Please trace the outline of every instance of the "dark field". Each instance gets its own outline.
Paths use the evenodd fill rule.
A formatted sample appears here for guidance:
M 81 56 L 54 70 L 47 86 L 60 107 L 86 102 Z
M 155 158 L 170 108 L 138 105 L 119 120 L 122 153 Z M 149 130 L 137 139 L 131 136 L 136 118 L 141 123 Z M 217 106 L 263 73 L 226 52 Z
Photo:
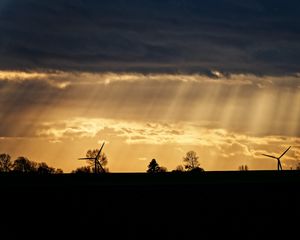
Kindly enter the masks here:
M 69 174 L 44 176 L 32 175 L 0 175 L 1 207 L 1 229 L 3 234 L 8 235 L 12 238 L 32 236 L 42 239 L 50 237 L 57 239 L 62 236 L 77 237 L 81 239 L 105 239 L 109 238 L 120 239 L 161 239 L 207 239 L 215 237 L 222 238 L 256 239 L 261 238 L 268 239 L 272 236 L 286 238 L 293 235 L 298 235 L 300 211 L 300 171 L 255 171 L 241 172 L 207 172 L 194 174 L 172 173 L 150 175 L 146 174 L 119 174 L 115 173 L 97 176 L 91 175 L 73 175 Z

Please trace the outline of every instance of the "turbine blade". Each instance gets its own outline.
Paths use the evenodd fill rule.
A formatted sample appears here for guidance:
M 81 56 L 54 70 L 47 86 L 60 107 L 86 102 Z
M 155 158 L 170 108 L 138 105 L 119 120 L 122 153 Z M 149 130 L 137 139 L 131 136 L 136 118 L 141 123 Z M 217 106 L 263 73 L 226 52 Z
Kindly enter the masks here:
M 104 146 L 105 142 L 104 141 L 96 157 L 94 158 L 98 159 L 98 157 L 99 157 L 102 150 Z
M 277 157 L 265 154 L 261 154 L 263 155 L 271 158 L 277 159 Z
M 285 150 L 285 151 L 279 158 L 279 159 L 292 147 L 290 146 L 289 148 Z
M 93 159 L 94 160 L 96 158 L 80 158 L 77 160 L 92 160 Z

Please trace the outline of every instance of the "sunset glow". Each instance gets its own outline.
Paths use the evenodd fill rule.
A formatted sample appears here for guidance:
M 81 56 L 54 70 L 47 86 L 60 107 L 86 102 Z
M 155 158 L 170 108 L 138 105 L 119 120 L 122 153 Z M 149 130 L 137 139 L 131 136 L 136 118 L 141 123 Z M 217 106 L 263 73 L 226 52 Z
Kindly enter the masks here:
M 206 170 L 237 170 L 239 165 L 247 165 L 250 170 L 263 169 L 276 169 L 276 162 L 262 157 L 261 153 L 279 154 L 289 146 L 293 146 L 282 160 L 283 169 L 294 168 L 300 159 L 300 71 L 297 55 L 300 51 L 297 33 L 289 32 L 287 15 L 282 14 L 278 18 L 283 21 L 281 27 L 273 31 L 269 22 L 277 20 L 277 15 L 263 15 L 254 7 L 248 9 L 247 4 L 229 3 L 241 11 L 253 11 L 254 20 L 242 16 L 239 24 L 232 20 L 230 10 L 211 16 L 203 12 L 198 16 L 194 9 L 202 10 L 196 3 L 177 3 L 185 6 L 150 6 L 148 11 L 142 5 L 125 7 L 122 15 L 108 3 L 88 7 L 79 2 L 73 5 L 74 16 L 63 12 L 65 6 L 55 7 L 58 3 L 27 4 L 19 15 L 22 4 L 16 1 L 0 5 L 2 35 L 0 65 L 0 152 L 10 154 L 14 159 L 20 156 L 26 156 L 34 161 L 47 163 L 68 172 L 86 163 L 76 160 L 90 149 L 99 148 L 101 143 L 105 141 L 104 151 L 108 158 L 108 167 L 111 172 L 144 172 L 153 157 L 170 171 L 182 163 L 182 158 L 189 149 L 197 152 L 201 166 Z M 203 8 L 210 12 L 215 9 L 207 3 Z M 100 14 L 107 9 L 112 15 Z M 242 30 L 244 25 L 249 28 L 249 33 Z M 227 23 L 220 25 L 218 18 Z M 262 5 L 263 12 L 269 10 Z M 262 27 L 255 21 L 262 21 Z M 274 35 L 269 37 L 268 30 Z M 153 16 L 145 18 L 143 14 Z

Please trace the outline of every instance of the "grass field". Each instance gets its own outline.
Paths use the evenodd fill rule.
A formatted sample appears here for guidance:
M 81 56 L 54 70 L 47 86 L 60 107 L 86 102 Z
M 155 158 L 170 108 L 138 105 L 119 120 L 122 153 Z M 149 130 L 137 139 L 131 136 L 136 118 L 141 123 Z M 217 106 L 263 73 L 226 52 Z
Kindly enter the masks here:
M 300 216 L 300 171 L 237 171 L 235 172 L 207 172 L 195 174 L 175 173 L 150 174 L 138 173 L 127 174 L 123 173 L 114 173 L 96 176 L 92 175 L 74 175 L 70 174 L 56 175 L 20 175 L 4 174 L 0 175 L 1 207 L 1 226 L 7 233 L 18 236 L 25 236 L 29 231 L 46 233 L 50 236 L 60 234 L 86 237 L 96 236 L 133 238 L 156 237 L 185 239 L 195 235 L 207 238 L 215 236 L 241 236 L 241 239 L 256 239 L 262 236 L 279 235 L 285 236 L 297 230 L 298 220 Z

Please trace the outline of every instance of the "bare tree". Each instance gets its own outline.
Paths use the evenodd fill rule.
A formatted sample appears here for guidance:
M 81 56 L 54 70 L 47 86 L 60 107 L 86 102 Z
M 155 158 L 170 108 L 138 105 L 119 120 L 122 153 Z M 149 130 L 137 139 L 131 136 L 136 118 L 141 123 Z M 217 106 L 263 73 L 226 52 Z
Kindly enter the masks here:
M 189 151 L 188 153 L 187 151 L 185 158 L 184 156 L 183 160 L 185 164 L 184 167 L 189 171 L 191 171 L 200 167 L 200 165 L 198 161 L 198 157 L 195 151 Z
M 12 170 L 13 163 L 12 163 L 10 155 L 4 153 L 0 155 L 0 172 L 8 172 Z

